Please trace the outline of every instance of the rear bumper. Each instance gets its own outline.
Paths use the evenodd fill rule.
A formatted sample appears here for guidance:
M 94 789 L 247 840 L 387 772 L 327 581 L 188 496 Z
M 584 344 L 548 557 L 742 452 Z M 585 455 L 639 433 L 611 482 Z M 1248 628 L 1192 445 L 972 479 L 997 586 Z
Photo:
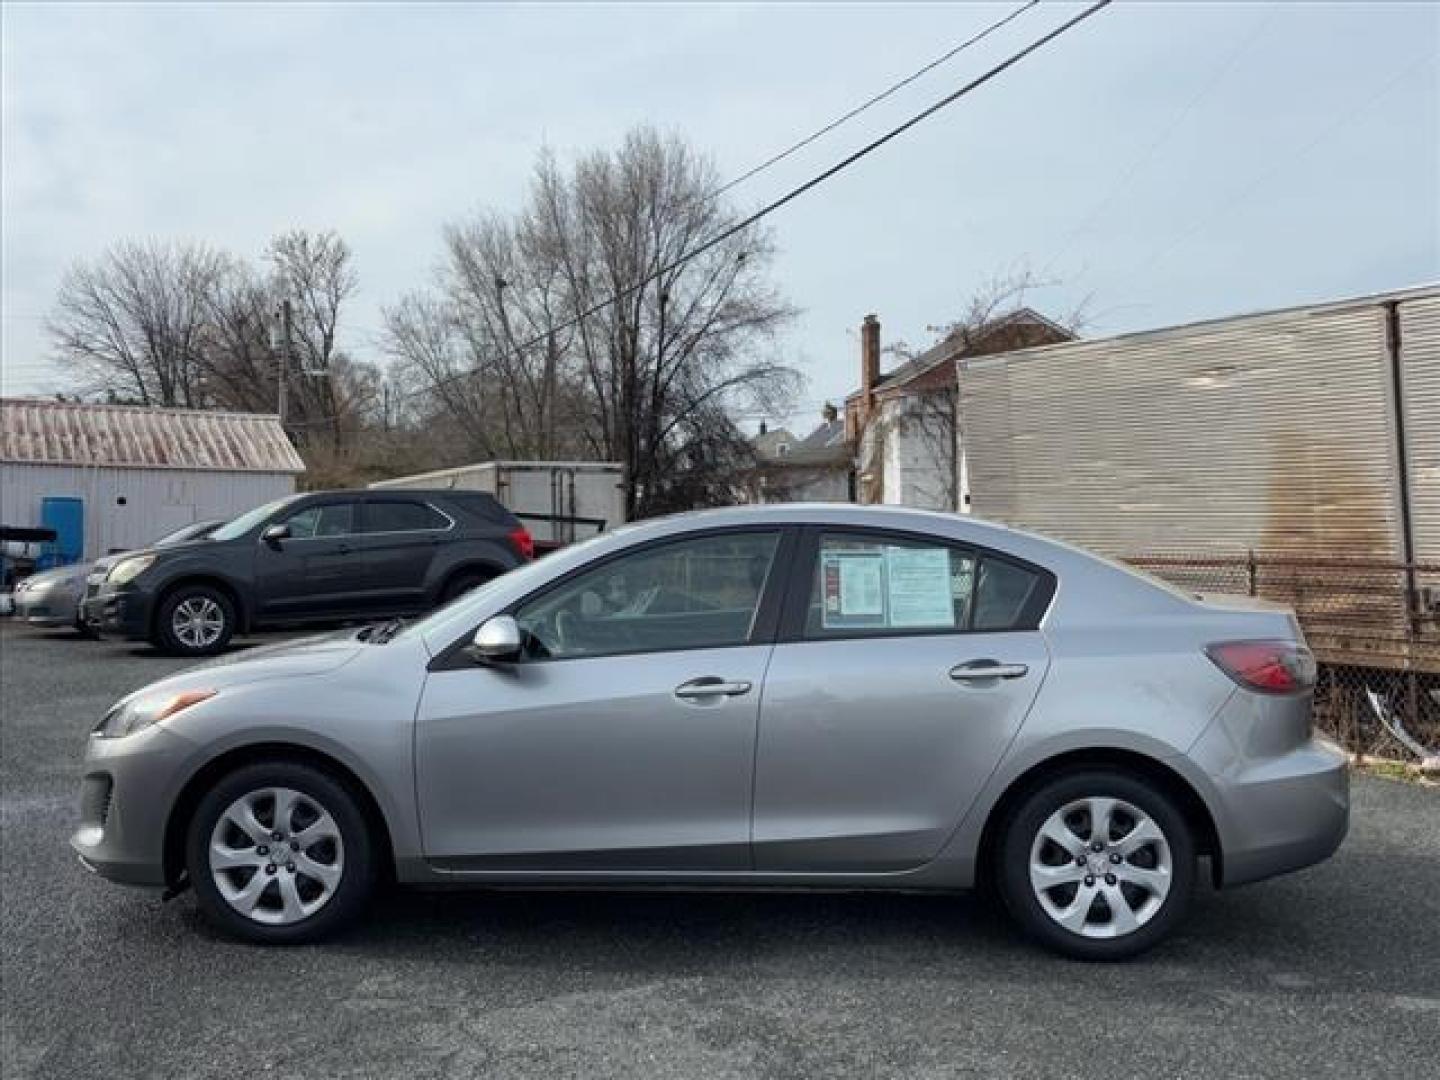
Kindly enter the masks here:
M 1212 730 L 1191 752 L 1209 774 L 1214 815 L 1222 851 L 1217 884 L 1226 887 L 1253 882 L 1303 868 L 1325 860 L 1337 850 L 1348 832 L 1350 809 L 1348 758 L 1338 746 L 1322 738 L 1312 738 L 1287 752 L 1259 758 L 1236 755 L 1234 743 Z

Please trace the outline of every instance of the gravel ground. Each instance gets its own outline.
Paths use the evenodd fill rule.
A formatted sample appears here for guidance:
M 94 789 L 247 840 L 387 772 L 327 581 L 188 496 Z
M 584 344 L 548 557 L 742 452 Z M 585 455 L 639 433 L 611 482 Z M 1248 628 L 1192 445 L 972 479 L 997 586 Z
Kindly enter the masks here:
M 1440 1047 L 1440 792 L 1360 777 L 1351 836 L 1334 860 L 1301 874 L 1224 894 L 1203 890 L 1182 933 L 1142 960 L 1112 967 L 1064 962 L 1024 944 L 978 899 L 945 896 L 491 893 L 408 890 L 383 898 L 359 930 L 323 947 L 263 951 L 217 938 L 200 920 L 188 895 L 163 906 L 154 894 L 112 886 L 85 873 L 68 850 L 80 752 L 88 730 L 112 700 L 180 665 L 135 645 L 85 642 L 7 624 L 0 626 L 0 844 L 0 959 L 3 990 L 3 1077 L 435 1077 L 492 1073 L 499 1076 L 1148 1077 L 1363 1077 L 1435 1075 Z

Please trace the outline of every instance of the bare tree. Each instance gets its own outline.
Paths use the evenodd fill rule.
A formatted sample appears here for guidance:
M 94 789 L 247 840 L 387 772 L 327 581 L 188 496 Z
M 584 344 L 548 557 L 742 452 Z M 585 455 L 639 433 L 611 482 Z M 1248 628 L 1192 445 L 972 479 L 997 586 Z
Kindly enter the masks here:
M 735 212 L 710 195 L 720 184 L 712 166 L 681 142 L 643 129 L 632 133 L 615 153 L 595 152 L 566 170 L 549 154 L 541 155 L 525 208 L 511 220 L 489 215 L 448 229 L 436 298 L 411 298 L 387 313 L 389 346 L 402 371 L 426 390 L 432 406 L 469 430 L 472 444 L 543 457 L 572 451 L 619 461 L 625 465 L 627 510 L 633 516 L 711 499 L 721 486 L 708 478 L 733 469 L 732 450 L 744 443 L 726 415 L 733 404 L 773 406 L 796 389 L 795 371 L 764 356 L 793 312 L 768 281 L 774 246 L 762 229 L 748 229 L 687 262 L 678 259 L 735 223 Z
M 344 384 L 343 374 L 354 367 L 338 348 L 338 333 L 342 312 L 359 286 L 350 248 L 337 233 L 293 230 L 273 238 L 265 254 L 275 273 L 274 287 L 281 300 L 291 301 L 293 316 L 289 329 L 291 396 L 295 411 L 286 419 L 304 437 L 326 432 L 336 445 L 343 443 L 354 415 L 356 386 Z
M 115 244 L 93 263 L 76 263 L 64 277 L 47 327 L 61 361 L 74 365 L 82 388 L 147 405 L 201 407 L 208 403 L 204 351 L 207 327 L 207 298 L 230 264 L 227 256 L 203 244 L 138 243 L 126 241 Z

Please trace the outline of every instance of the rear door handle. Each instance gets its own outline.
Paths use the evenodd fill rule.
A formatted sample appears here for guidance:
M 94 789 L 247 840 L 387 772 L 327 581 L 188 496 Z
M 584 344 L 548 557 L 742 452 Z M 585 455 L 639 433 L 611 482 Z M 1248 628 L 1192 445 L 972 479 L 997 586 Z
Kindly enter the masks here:
M 677 697 L 688 700 L 695 700 L 723 696 L 727 697 L 744 695 L 752 689 L 752 683 L 743 680 L 729 681 L 716 677 L 701 677 L 686 682 L 677 687 L 674 692 Z
M 1028 665 L 1016 663 L 1003 663 L 992 660 L 978 660 L 960 664 L 949 670 L 950 678 L 957 681 L 968 682 L 996 679 L 1014 679 L 1024 677 L 1028 672 Z

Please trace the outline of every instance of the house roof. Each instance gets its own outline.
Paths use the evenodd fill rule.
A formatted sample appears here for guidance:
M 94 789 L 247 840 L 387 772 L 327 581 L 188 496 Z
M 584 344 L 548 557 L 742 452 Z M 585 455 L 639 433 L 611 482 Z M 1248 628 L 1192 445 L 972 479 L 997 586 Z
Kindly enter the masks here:
M 773 430 L 752 439 L 757 458 L 763 465 L 804 466 L 821 466 L 848 462 L 849 453 L 845 440 L 845 426 L 842 420 L 824 421 L 802 439 L 797 439 L 786 429 Z M 782 442 L 788 448 L 783 453 L 778 449 Z
M 306 468 L 275 415 L 267 415 L 60 402 L 41 399 L 0 398 L 0 463 L 298 473 Z
M 936 368 L 942 364 L 976 352 L 985 340 L 1005 329 L 1021 324 L 1028 324 L 1044 328 L 1052 332 L 1058 340 L 1070 340 L 1075 336 L 1063 327 L 1028 307 L 1022 307 L 992 321 L 965 338 L 954 332 L 923 352 L 901 364 L 891 371 L 881 374 L 873 389 L 896 389 Z M 855 398 L 861 393 L 858 389 L 847 396 L 847 401 Z

